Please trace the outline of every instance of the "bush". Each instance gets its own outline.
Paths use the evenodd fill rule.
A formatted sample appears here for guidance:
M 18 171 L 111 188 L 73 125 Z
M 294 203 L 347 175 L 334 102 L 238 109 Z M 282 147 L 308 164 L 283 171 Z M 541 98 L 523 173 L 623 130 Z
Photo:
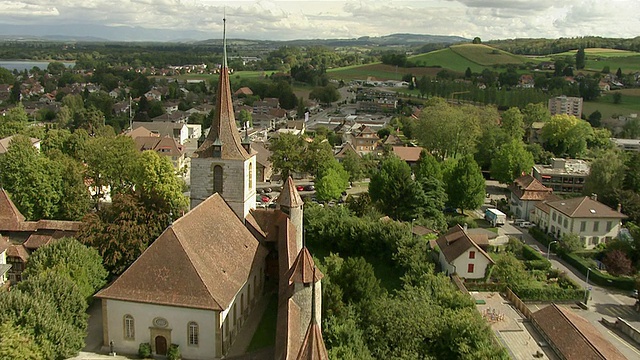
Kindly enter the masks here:
M 138 356 L 143 359 L 153 358 L 152 357 L 151 347 L 149 343 L 140 343 L 138 352 Z
M 589 278 L 589 281 L 595 284 L 602 286 L 614 287 L 625 290 L 630 290 L 635 289 L 635 282 L 633 278 L 617 277 L 603 273 L 595 268 L 591 267 Z M 574 254 L 565 254 L 561 257 L 581 273 L 586 274 L 588 268 L 590 268 L 590 264 L 589 260 L 584 259 Z
M 167 354 L 167 359 L 170 360 L 180 360 L 181 358 L 180 350 L 179 349 L 179 345 L 175 344 L 171 344 Z
M 513 292 L 523 301 L 580 301 L 584 299 L 584 290 L 580 289 L 564 289 L 557 285 L 534 286 L 522 285 L 514 285 L 512 288 Z
M 527 270 L 549 270 L 551 267 L 551 263 L 545 259 L 543 260 L 530 260 L 524 261 L 525 266 Z

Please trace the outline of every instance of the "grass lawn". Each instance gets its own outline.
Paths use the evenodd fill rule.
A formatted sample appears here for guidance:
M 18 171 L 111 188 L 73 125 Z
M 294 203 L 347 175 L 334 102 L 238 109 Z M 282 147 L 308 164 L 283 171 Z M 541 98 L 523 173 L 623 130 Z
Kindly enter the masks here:
M 465 44 L 461 45 L 455 45 L 450 47 L 451 50 L 456 53 L 473 62 L 483 66 L 488 66 L 510 64 L 521 64 L 527 61 L 526 59 L 520 56 L 515 55 L 505 51 L 482 44 Z
M 411 74 L 419 78 L 424 75 L 434 77 L 442 68 L 419 67 L 409 68 L 404 68 L 378 63 L 375 64 L 360 65 L 331 69 L 327 70 L 327 74 L 330 78 L 342 80 L 366 79 L 370 77 L 380 80 L 401 80 L 405 74 Z
M 587 117 L 596 110 L 600 111 L 603 119 L 609 118 L 615 114 L 622 115 L 627 115 L 631 113 L 636 113 L 640 112 L 640 89 L 625 89 L 621 90 L 618 90 L 607 93 L 600 97 L 595 101 L 583 102 L 583 112 Z M 621 104 L 613 104 L 613 92 L 617 92 L 618 91 L 622 94 Z
M 439 50 L 411 57 L 409 59 L 415 63 L 425 66 L 441 66 L 447 69 L 462 73 L 464 73 L 468 67 L 474 72 L 482 72 L 486 67 L 472 61 L 449 48 Z
M 623 71 L 621 72 L 626 73 L 640 71 L 640 55 L 633 55 L 635 56 L 615 57 L 606 57 L 598 59 L 591 59 L 587 56 L 585 67 L 586 69 L 590 69 L 596 71 L 601 71 L 605 66 L 609 66 L 611 73 L 615 73 L 619 67 Z
M 251 352 L 275 345 L 275 340 L 277 316 L 277 295 L 273 294 L 269 300 L 267 307 L 261 320 L 248 347 L 247 352 Z

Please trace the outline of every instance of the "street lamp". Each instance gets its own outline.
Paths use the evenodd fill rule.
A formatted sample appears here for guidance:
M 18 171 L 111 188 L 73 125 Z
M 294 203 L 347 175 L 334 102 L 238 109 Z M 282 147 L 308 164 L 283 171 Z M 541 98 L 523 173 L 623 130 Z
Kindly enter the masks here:
M 586 304 L 588 300 L 588 294 L 587 296 L 589 285 L 589 274 L 591 270 L 589 267 L 586 274 L 586 280 L 585 295 L 585 299 L 584 303 Z
M 414 221 L 417 219 L 413 218 L 411 221 L 410 230 L 410 236 L 413 237 L 413 227 Z
M 547 260 L 549 260 L 550 254 L 550 248 L 552 244 L 557 243 L 559 242 L 557 241 L 552 241 L 548 244 L 547 255 Z

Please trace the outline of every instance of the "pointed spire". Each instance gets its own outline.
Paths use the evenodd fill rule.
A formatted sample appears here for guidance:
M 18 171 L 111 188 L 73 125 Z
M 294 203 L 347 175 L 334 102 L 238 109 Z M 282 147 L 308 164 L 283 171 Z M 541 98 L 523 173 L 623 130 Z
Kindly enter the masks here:
M 221 144 L 220 155 L 214 157 L 219 157 L 223 159 L 242 160 L 248 160 L 252 155 L 242 146 L 242 142 L 236 124 L 230 87 L 228 63 L 227 62 L 226 39 L 226 17 L 223 21 L 223 61 L 221 66 L 216 99 L 215 104 L 215 112 L 213 121 L 208 136 L 202 144 L 194 154 L 194 157 L 199 157 L 206 158 L 214 156 L 214 143 Z M 215 149 L 216 154 L 219 147 Z
M 285 181 L 283 185 L 281 193 L 279 197 L 277 198 L 276 203 L 281 206 L 290 207 L 288 208 L 302 206 L 304 203 L 298 192 L 291 176 L 289 176 Z
M 225 11 L 225 16 L 223 19 L 223 62 L 221 71 L 228 68 L 227 58 L 226 43 L 226 8 Z

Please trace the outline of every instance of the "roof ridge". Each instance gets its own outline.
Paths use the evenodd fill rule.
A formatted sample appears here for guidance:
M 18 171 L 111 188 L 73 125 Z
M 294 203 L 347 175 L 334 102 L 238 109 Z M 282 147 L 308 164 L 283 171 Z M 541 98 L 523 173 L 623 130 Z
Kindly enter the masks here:
M 583 196 L 582 200 L 581 200 L 570 215 L 570 217 L 574 217 L 574 216 L 578 210 L 583 204 L 587 199 L 591 199 L 587 196 Z
M 593 345 L 589 339 L 585 335 L 574 323 L 567 315 L 557 304 L 552 302 L 552 304 L 551 304 L 561 315 L 569 324 L 579 335 L 582 339 L 584 339 L 588 346 L 604 359 L 607 357 L 603 355 L 597 347 Z

